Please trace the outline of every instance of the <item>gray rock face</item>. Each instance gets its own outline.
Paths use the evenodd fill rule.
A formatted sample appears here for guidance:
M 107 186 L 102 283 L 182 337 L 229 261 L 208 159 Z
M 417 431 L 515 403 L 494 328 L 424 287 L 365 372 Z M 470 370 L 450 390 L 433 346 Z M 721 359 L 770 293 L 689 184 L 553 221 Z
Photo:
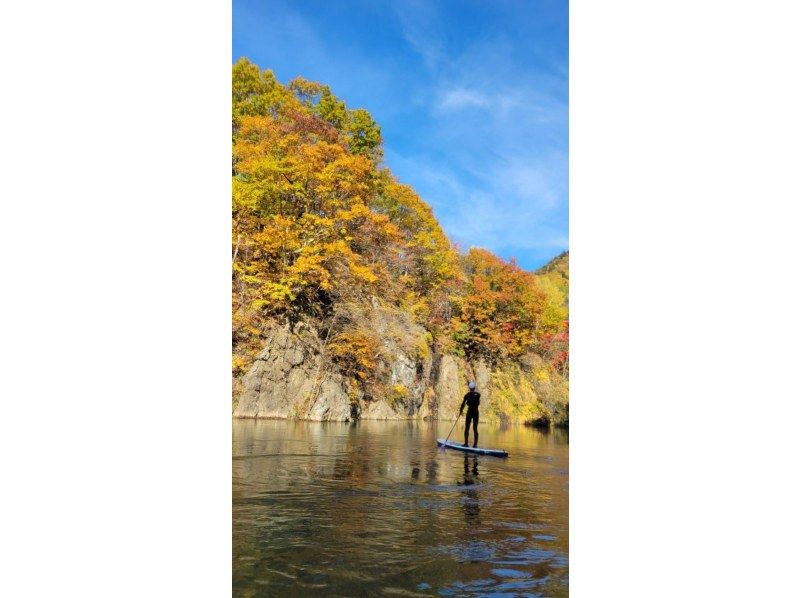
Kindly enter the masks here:
M 414 386 L 416 379 L 416 366 L 415 362 L 405 355 L 401 353 L 397 353 L 395 359 L 390 365 L 390 384 L 401 384 L 407 388 Z
M 481 394 L 481 400 L 482 404 L 489 403 L 491 399 L 492 384 L 491 377 L 491 371 L 485 361 L 479 360 L 473 365 L 473 369 L 475 376 L 475 380 L 478 390 Z
M 385 401 L 379 400 L 368 401 L 361 411 L 361 419 L 370 420 L 387 420 L 408 419 L 405 413 L 394 408 L 390 404 Z
M 298 324 L 293 332 L 288 325 L 275 328 L 269 336 L 265 347 L 243 380 L 243 391 L 233 413 L 234 417 L 269 418 L 280 418 L 295 417 L 318 421 L 347 421 L 352 418 L 350 401 L 346 389 L 346 382 L 338 372 L 330 371 L 320 354 L 321 344 L 315 332 L 308 327 Z
M 463 397 L 467 390 L 465 379 L 456 357 L 449 355 L 444 355 L 440 358 L 434 383 L 434 388 L 436 399 L 437 411 L 436 416 L 440 419 L 455 419 Z
M 380 359 L 381 376 L 391 396 L 365 397 L 357 383 L 342 376 L 337 367 L 322 351 L 323 343 L 314 329 L 302 323 L 296 325 L 294 331 L 287 325 L 277 327 L 270 332 L 263 350 L 242 380 L 243 390 L 233 412 L 233 417 L 252 418 L 295 418 L 319 421 L 348 421 L 355 418 L 368 419 L 404 419 L 430 416 L 430 409 L 426 402 L 425 393 L 431 384 L 432 360 L 430 356 L 418 357 L 412 347 L 407 346 L 392 331 L 402 330 L 404 339 L 420 339 L 425 333 L 424 328 L 373 305 L 374 328 L 383 334 Z
M 265 347 L 241 382 L 242 391 L 233 412 L 235 418 L 294 418 L 318 421 L 433 419 L 452 420 L 456 418 L 463 397 L 467 390 L 467 380 L 474 377 L 481 395 L 481 420 L 489 422 L 492 418 L 511 421 L 523 416 L 516 410 L 507 414 L 500 413 L 492 401 L 494 372 L 482 359 L 468 365 L 462 358 L 447 354 L 433 357 L 425 349 L 425 329 L 377 305 L 372 306 L 373 329 L 380 332 L 381 349 L 375 374 L 380 384 L 364 388 L 358 381 L 343 376 L 336 365 L 323 351 L 323 343 L 315 329 L 300 322 L 292 330 L 288 325 L 276 326 L 268 336 Z M 539 383 L 517 367 L 517 376 L 525 376 L 525 384 L 493 388 L 498 393 L 506 392 L 504 407 L 508 411 L 508 393 L 528 405 L 543 402 L 542 408 L 548 407 L 548 395 L 529 390 Z M 379 396 L 367 396 L 365 392 L 378 393 Z
M 360 419 L 405 419 L 422 417 L 420 410 L 424 403 L 426 390 L 431 384 L 432 359 L 429 355 L 419 356 L 420 348 L 427 345 L 425 328 L 413 322 L 407 314 L 388 307 L 381 306 L 379 302 L 373 298 L 370 312 L 364 316 L 370 320 L 370 327 L 377 332 L 381 339 L 381 349 L 377 376 L 388 391 L 387 396 L 369 397 L 360 402 Z

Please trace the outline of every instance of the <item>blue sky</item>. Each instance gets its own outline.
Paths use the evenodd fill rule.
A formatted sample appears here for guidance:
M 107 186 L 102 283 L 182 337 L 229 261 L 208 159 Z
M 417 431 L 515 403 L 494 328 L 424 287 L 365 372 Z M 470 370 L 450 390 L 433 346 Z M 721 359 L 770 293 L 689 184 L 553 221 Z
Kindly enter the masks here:
M 410 184 L 432 207 L 451 239 L 464 247 L 483 246 L 506 258 L 516 257 L 522 267 L 535 269 L 568 247 L 568 17 L 566 0 L 459 0 L 455 1 L 277 0 L 233 0 L 233 61 L 244 55 L 275 74 L 284 83 L 298 75 L 327 84 L 350 108 L 365 107 L 381 125 L 385 144 L 385 163 L 403 183 Z

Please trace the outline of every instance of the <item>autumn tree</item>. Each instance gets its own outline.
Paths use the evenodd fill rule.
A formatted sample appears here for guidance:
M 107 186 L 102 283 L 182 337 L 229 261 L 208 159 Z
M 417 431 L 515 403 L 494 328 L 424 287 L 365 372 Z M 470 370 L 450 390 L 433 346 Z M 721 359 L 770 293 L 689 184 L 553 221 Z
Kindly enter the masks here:
M 405 313 L 422 326 L 438 351 L 458 351 L 470 357 L 482 356 L 492 359 L 516 358 L 533 350 L 547 356 L 555 366 L 564 367 L 566 300 L 563 268 L 533 275 L 481 248 L 459 255 L 443 231 L 430 206 L 382 165 L 383 143 L 380 127 L 365 109 L 352 110 L 325 85 L 298 77 L 284 86 L 272 74 L 243 58 L 233 65 L 232 74 L 232 269 L 234 372 L 241 374 L 261 347 L 266 329 L 276 320 L 314 319 L 320 330 L 330 330 L 330 356 L 345 374 L 363 381 L 374 368 L 379 339 L 367 322 L 353 318 L 349 325 L 333 324 L 337 307 L 372 305 L 375 301 Z
M 506 262 L 485 249 L 471 248 L 463 260 L 463 267 L 469 279 L 463 294 L 455 298 L 456 314 L 453 320 L 454 334 L 466 355 L 491 358 L 518 357 L 525 353 L 536 349 L 540 339 L 559 330 L 565 317 L 565 311 L 539 285 L 534 275 L 521 269 L 513 262 Z

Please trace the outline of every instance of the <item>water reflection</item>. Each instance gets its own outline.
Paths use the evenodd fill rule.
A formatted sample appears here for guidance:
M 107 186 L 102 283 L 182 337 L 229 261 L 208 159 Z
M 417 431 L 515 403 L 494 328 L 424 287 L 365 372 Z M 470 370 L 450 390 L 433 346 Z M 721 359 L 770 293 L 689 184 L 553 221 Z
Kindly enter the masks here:
M 458 482 L 465 486 L 468 486 L 476 483 L 476 479 L 479 474 L 478 469 L 478 455 L 472 455 L 472 467 L 470 470 L 470 455 L 466 454 L 464 456 L 464 473 L 463 482 Z
M 464 472 L 463 481 L 458 483 L 465 487 L 464 492 L 465 496 L 462 502 L 464 511 L 465 520 L 469 527 L 478 527 L 480 524 L 480 502 L 478 492 L 474 486 L 478 475 L 478 459 L 477 455 L 472 455 L 472 465 L 470 469 L 470 455 L 464 454 Z
M 436 448 L 437 425 L 402 422 L 360 422 L 355 425 L 249 420 L 234 422 L 233 474 L 234 596 L 301 595 L 324 589 L 326 595 L 373 595 L 381 593 L 459 595 L 501 593 L 559 596 L 567 594 L 568 547 L 567 534 L 568 436 L 558 431 L 548 435 L 523 427 L 481 428 L 483 445 L 505 447 L 511 455 L 507 460 Z

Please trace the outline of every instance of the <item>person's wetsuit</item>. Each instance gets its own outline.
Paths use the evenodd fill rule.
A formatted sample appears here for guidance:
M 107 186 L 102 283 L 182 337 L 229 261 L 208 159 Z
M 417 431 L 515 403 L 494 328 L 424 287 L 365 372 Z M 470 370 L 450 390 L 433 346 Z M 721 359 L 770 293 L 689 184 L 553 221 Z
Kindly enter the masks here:
M 463 411 L 466 404 L 467 408 L 466 423 L 464 435 L 464 446 L 468 446 L 468 439 L 470 423 L 473 427 L 474 442 L 473 447 L 476 447 L 478 442 L 478 430 L 480 395 L 477 391 L 471 390 L 465 395 L 460 408 L 460 415 Z

